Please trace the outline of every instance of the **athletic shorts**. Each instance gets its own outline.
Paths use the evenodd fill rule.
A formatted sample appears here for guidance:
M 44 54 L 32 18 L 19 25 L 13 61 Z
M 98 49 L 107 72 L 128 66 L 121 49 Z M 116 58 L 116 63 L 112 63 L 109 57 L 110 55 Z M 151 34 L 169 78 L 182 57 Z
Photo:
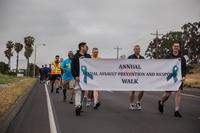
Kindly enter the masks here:
M 47 79 L 48 78 L 48 74 L 45 74 L 44 72 L 44 78 Z
M 61 79 L 61 75 L 59 74 L 52 74 L 51 79 L 51 80 L 55 81 L 56 80 L 60 80 Z
M 51 80 L 52 80 L 52 75 L 50 74 L 48 74 L 48 79 Z
M 75 80 L 63 80 L 62 83 L 63 87 L 67 89 L 74 89 L 75 87 Z
M 70 80 L 69 83 L 69 87 L 70 89 L 74 89 L 75 87 L 75 80 Z
M 179 88 L 179 90 L 183 90 L 183 84 L 182 82 Z M 168 92 L 177 92 L 175 91 L 165 91 Z

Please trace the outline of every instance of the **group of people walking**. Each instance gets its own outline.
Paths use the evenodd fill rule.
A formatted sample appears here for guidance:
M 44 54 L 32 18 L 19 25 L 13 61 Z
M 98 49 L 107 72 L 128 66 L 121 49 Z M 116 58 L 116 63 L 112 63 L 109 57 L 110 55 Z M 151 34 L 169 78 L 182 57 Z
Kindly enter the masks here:
M 68 57 L 64 59 L 62 58 L 58 55 L 55 56 L 55 59 L 52 64 L 51 63 L 47 69 L 47 64 L 46 66 L 41 68 L 40 72 L 41 82 L 44 80 L 48 82 L 49 81 L 50 81 L 51 89 L 52 94 L 53 93 L 55 89 L 56 93 L 59 93 L 59 90 L 62 90 L 63 96 L 63 100 L 65 103 L 67 99 L 67 95 L 66 94 L 68 90 L 70 96 L 69 101 L 70 104 L 74 104 L 75 106 L 75 113 L 78 117 L 81 114 L 82 110 L 83 102 L 86 101 L 86 105 L 87 107 L 91 107 L 91 105 L 94 109 L 98 109 L 101 105 L 99 94 L 99 91 L 83 91 L 79 84 L 80 78 L 80 66 L 79 59 L 86 58 L 90 58 L 96 60 L 100 59 L 99 58 L 99 49 L 97 48 L 93 48 L 92 51 L 92 55 L 88 54 L 88 48 L 87 43 L 83 42 L 79 43 L 77 52 L 74 55 L 72 51 L 68 51 Z M 179 58 L 181 61 L 182 83 L 178 91 L 175 91 L 175 105 L 174 116 L 177 117 L 183 117 L 180 113 L 181 92 L 183 89 L 183 84 L 185 79 L 186 73 L 186 62 L 185 57 L 181 56 L 180 49 L 180 44 L 178 43 L 174 43 L 173 45 L 172 43 L 172 48 L 171 52 L 166 58 L 166 59 L 170 59 Z M 144 91 L 139 91 L 137 96 L 134 95 L 136 95 L 135 91 L 133 91 L 129 93 L 129 109 L 132 110 L 141 110 L 142 108 L 142 104 L 141 104 L 144 93 Z M 166 91 L 163 95 L 158 102 L 158 109 L 160 113 L 164 113 L 164 105 L 165 103 L 171 95 L 173 91 Z M 128 57 L 128 59 L 145 59 L 140 53 L 140 47 L 139 45 L 135 45 L 133 49 L 133 54 Z

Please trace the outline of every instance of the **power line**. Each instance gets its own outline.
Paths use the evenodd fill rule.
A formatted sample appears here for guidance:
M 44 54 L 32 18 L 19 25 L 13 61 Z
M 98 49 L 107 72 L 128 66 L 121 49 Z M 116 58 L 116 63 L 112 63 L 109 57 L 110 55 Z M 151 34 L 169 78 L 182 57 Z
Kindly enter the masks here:
M 157 40 L 159 36 L 163 35 L 164 34 L 160 34 L 159 35 L 158 30 L 156 30 L 156 33 L 152 33 L 150 34 L 156 36 L 156 38 Z

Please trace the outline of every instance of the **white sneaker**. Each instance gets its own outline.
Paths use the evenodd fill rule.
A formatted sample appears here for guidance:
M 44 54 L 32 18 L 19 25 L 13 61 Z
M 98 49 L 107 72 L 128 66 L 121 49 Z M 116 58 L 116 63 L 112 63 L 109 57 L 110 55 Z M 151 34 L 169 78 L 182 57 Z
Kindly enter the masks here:
M 90 107 L 91 105 L 91 100 L 87 100 L 86 107 Z
M 134 104 L 130 104 L 129 109 L 131 110 L 135 110 L 136 109 Z
M 140 102 L 136 102 L 136 106 L 137 110 L 142 110 L 142 108 Z

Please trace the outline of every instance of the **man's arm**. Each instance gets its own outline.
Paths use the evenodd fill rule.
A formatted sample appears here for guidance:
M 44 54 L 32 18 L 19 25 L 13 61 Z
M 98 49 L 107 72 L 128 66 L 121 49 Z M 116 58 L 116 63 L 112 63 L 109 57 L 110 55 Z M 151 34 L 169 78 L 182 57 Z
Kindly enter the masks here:
M 186 75 L 186 61 L 184 57 L 183 56 L 181 61 L 182 69 L 182 77 L 185 77 Z
M 75 56 L 72 60 L 71 65 L 72 75 L 74 78 L 75 79 L 80 76 L 78 76 L 77 68 L 77 64 L 78 62 L 76 57 Z
M 66 62 L 64 60 L 61 64 L 61 68 L 65 73 L 66 69 Z

